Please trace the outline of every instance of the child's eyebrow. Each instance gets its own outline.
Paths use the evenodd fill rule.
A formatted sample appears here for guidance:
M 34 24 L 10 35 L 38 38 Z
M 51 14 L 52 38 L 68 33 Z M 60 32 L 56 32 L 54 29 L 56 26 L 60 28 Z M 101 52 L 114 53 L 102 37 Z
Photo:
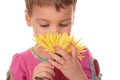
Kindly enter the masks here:
M 48 20 L 40 18 L 34 20 L 38 21 L 42 21 L 40 20 L 44 21 L 48 21 Z
M 71 21 L 73 19 L 69 18 L 65 18 L 67 19 L 63 19 L 62 22 L 67 21 Z
M 34 20 L 38 21 L 42 21 L 40 20 L 45 21 L 50 21 L 42 18 L 39 18 Z M 64 18 L 66 19 L 62 19 L 61 22 L 73 20 L 70 18 Z

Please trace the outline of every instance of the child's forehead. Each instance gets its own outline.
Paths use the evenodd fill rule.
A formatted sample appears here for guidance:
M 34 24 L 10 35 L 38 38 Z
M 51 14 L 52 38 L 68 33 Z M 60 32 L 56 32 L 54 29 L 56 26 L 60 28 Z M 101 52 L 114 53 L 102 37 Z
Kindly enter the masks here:
M 55 10 L 57 11 L 55 12 L 61 12 L 63 9 L 63 11 L 66 10 L 71 9 L 69 10 L 74 10 L 72 5 L 68 6 L 63 7 L 65 8 L 60 8 L 58 11 L 55 6 L 51 5 L 52 6 L 35 6 L 34 5 L 33 10 L 36 9 L 42 9 L 40 10 L 45 9 L 43 10 L 47 9 L 51 9 L 51 8 Z
M 53 16 L 51 17 L 58 16 L 68 16 L 73 14 L 74 12 L 73 7 L 71 6 L 67 7 L 63 9 L 60 9 L 60 11 L 56 11 L 55 7 L 51 7 L 53 6 L 49 7 L 34 7 L 33 10 L 32 14 L 38 16 L 36 15 L 40 16 L 38 15 L 47 16 Z
M 47 7 L 47 8 L 46 7 L 36 7 L 33 10 L 32 16 L 31 16 L 33 19 L 38 21 L 38 20 L 40 21 L 42 19 L 46 20 L 46 21 L 55 21 L 56 23 L 57 21 L 62 21 L 67 19 L 68 20 L 68 19 L 71 20 L 73 16 L 73 10 L 71 9 L 71 7 L 67 7 L 66 9 L 61 9 L 61 11 L 56 11 L 56 9 L 54 7 Z M 40 19 L 40 20 L 39 20 Z
M 61 12 L 59 11 L 68 9 L 68 7 L 72 7 L 70 8 L 74 10 L 74 6 L 72 5 L 61 7 L 57 8 L 56 6 L 52 5 L 46 6 L 42 6 L 34 5 L 32 9 L 37 8 L 42 8 L 40 9 L 45 8 L 52 8 L 50 7 L 54 8 L 57 12 Z

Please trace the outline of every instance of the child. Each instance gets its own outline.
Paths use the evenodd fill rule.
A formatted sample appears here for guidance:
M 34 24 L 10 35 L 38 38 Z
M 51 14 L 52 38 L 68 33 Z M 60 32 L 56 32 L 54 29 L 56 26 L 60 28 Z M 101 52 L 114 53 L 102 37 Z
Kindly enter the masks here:
M 86 57 L 82 60 L 83 61 L 78 60 L 77 55 L 76 56 L 77 51 L 73 44 L 70 45 L 72 51 L 71 55 L 66 54 L 66 52 L 58 46 L 55 46 L 55 49 L 59 52 L 61 53 L 62 57 L 59 56 L 55 54 L 49 53 L 51 52 L 44 52 L 42 51 L 42 47 L 39 47 L 35 49 L 36 45 L 32 47 L 32 48 L 20 53 L 15 54 L 13 57 L 11 65 L 9 69 L 8 74 L 7 80 L 96 80 L 100 79 L 99 72 L 99 66 L 97 62 L 97 60 L 93 59 L 88 49 L 84 52 L 80 53 Z M 74 14 L 77 0 L 25 0 L 26 5 L 25 16 L 26 21 L 28 26 L 32 27 L 35 35 L 40 34 L 45 34 L 49 32 L 56 33 L 63 33 L 65 32 L 69 34 L 70 36 L 71 29 L 74 22 Z

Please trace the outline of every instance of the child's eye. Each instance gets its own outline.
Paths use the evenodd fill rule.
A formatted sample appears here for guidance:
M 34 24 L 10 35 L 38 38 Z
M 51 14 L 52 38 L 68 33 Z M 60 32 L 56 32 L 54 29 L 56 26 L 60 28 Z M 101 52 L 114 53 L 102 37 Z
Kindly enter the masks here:
M 42 27 L 48 27 L 50 25 L 48 24 L 44 25 L 39 25 Z
M 64 27 L 68 26 L 68 24 L 61 24 L 58 26 Z

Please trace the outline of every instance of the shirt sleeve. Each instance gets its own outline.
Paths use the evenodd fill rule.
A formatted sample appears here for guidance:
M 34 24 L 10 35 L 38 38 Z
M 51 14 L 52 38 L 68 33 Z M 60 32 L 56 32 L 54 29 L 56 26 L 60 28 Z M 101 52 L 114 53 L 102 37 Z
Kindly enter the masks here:
M 91 53 L 87 47 L 86 51 L 81 53 L 84 57 L 82 61 L 80 62 L 83 69 L 83 70 L 88 78 L 90 80 L 101 80 L 101 77 L 99 64 L 97 60 L 98 59 L 93 58 L 92 54 Z
M 26 71 L 25 66 L 24 56 L 20 54 L 15 54 L 12 59 L 12 60 L 9 70 L 7 74 L 7 80 L 26 80 L 26 72 L 25 69 Z
M 97 60 L 97 59 L 92 58 L 90 61 L 90 68 L 92 76 L 91 80 L 101 80 L 102 74 L 100 73 L 100 69 L 99 64 Z

